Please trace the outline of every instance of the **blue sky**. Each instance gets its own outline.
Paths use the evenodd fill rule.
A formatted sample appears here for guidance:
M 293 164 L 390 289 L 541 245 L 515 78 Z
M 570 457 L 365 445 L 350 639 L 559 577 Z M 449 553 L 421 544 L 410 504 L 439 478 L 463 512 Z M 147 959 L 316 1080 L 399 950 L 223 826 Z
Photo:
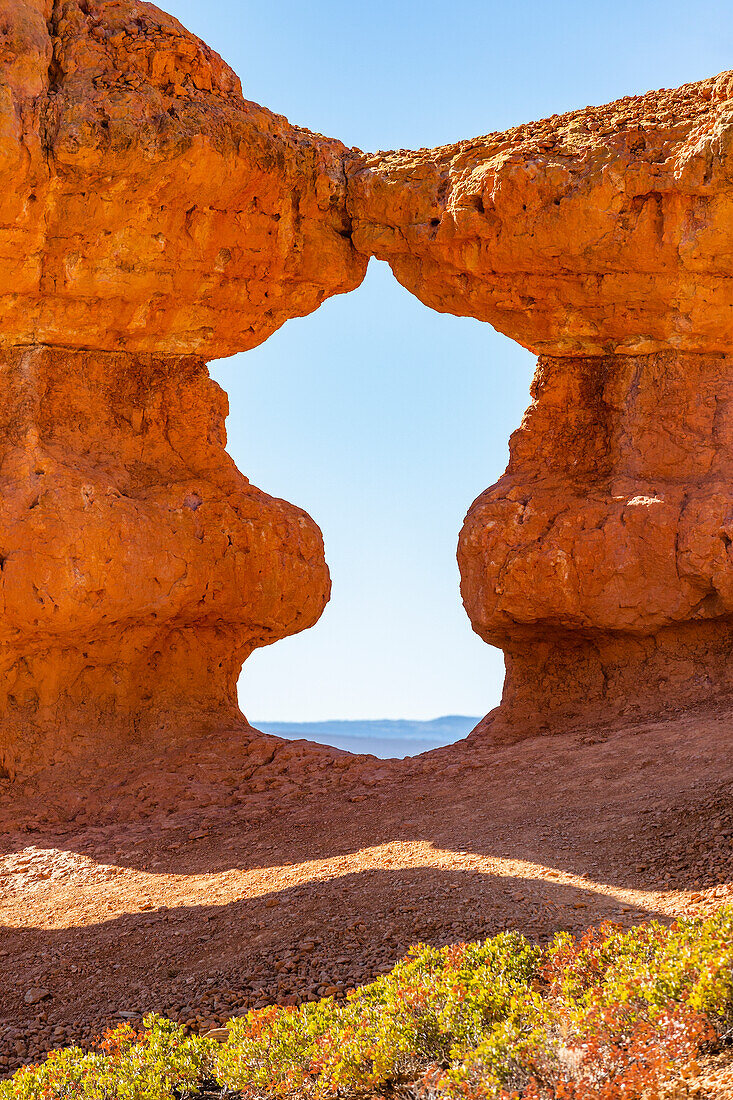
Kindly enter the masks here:
M 503 671 L 501 656 L 474 636 L 460 601 L 455 551 L 458 532 L 470 501 L 502 473 L 509 437 L 527 404 L 533 357 L 483 323 L 431 313 L 398 285 L 385 265 L 372 261 L 364 286 L 351 295 L 332 299 L 307 319 L 292 320 L 259 349 L 212 365 L 212 373 L 230 394 L 229 450 L 244 473 L 260 488 L 304 506 L 322 527 L 333 580 L 333 598 L 316 628 L 257 652 L 246 662 L 240 684 L 241 705 L 249 718 L 290 721 L 344 718 L 428 718 L 447 713 L 482 714 L 499 701 Z M 671 87 L 733 67 L 733 9 L 729 2 L 662 0 L 600 2 L 517 0 L 512 4 L 464 0 L 456 6 L 431 0 L 372 0 L 368 3 L 167 0 L 162 5 L 221 54 L 241 76 L 244 94 L 301 124 L 367 150 L 438 145 L 656 87 Z

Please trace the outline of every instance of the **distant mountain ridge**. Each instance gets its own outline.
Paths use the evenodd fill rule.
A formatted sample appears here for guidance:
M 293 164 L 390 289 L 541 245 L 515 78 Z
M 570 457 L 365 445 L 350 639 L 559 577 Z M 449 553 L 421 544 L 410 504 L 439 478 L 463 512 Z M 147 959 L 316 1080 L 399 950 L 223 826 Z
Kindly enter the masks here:
M 369 753 L 381 757 L 403 757 L 455 742 L 467 736 L 479 721 L 479 716 L 447 715 L 425 721 L 406 719 L 358 720 L 330 720 L 318 722 L 287 722 L 250 720 L 254 726 L 264 732 L 292 739 L 305 739 L 360 753 Z
M 290 737 L 297 735 L 308 738 L 320 731 L 356 737 L 378 736 L 430 738 L 447 734 L 454 734 L 458 737 L 464 737 L 479 722 L 479 717 L 456 715 L 448 715 L 429 720 L 393 719 L 361 720 L 332 720 L 309 722 L 251 721 L 255 727 L 264 731 Z

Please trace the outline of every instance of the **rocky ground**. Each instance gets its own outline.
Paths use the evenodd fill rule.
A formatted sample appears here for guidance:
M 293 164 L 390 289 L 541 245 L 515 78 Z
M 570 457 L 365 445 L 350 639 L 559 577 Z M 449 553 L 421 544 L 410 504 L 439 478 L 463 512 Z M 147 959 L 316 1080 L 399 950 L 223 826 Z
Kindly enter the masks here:
M 165 755 L 150 749 L 80 763 L 66 756 L 32 778 L 0 781 L 0 966 L 0 1072 L 6 1073 L 56 1047 L 90 1040 L 108 1026 L 155 1010 L 205 1030 L 250 1007 L 275 1002 L 288 1004 L 346 990 L 389 968 L 417 939 L 435 944 L 484 937 L 514 926 L 536 941 L 610 918 L 625 923 L 704 912 L 733 899 L 733 762 L 730 750 L 731 716 L 716 708 L 599 735 L 587 730 L 498 746 L 471 740 L 405 761 L 385 761 L 239 731 L 182 742 Z

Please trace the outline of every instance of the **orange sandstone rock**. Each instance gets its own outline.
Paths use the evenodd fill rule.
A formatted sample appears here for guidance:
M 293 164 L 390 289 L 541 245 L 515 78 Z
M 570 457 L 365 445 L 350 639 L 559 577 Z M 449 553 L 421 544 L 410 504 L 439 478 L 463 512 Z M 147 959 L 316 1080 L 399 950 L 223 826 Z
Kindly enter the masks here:
M 243 99 L 238 78 L 212 50 L 152 4 L 117 0 L 0 0 L 5 36 L 0 94 L 0 339 L 7 344 L 50 344 L 158 354 L 195 354 L 210 360 L 256 346 L 289 318 L 310 313 L 329 295 L 350 290 L 360 284 L 368 262 L 353 249 L 345 202 L 344 145 L 289 125 L 287 120 Z
M 403 151 L 364 156 L 352 164 L 349 194 L 354 243 L 366 252 L 389 262 L 398 280 L 433 309 L 482 319 L 536 352 L 554 355 L 638 354 L 668 348 L 692 351 L 729 351 L 733 340 L 733 201 L 730 183 L 733 160 L 733 72 L 712 79 L 582 110 L 435 150 Z
M 357 287 L 368 263 L 351 245 L 342 144 L 301 130 L 243 98 L 238 79 L 219 57 L 168 15 L 136 0 L 0 0 L 0 486 L 0 763 L 9 771 L 49 756 L 57 746 L 88 745 L 98 738 L 172 737 L 195 728 L 242 727 L 235 686 L 242 661 L 252 649 L 311 626 L 326 604 L 330 584 L 319 529 L 305 513 L 250 486 L 224 452 L 226 398 L 208 378 L 204 360 L 253 347 L 291 317 L 307 314 L 330 295 Z
M 476 629 L 491 639 L 510 635 L 517 625 L 583 631 L 621 630 L 641 635 L 688 620 L 703 621 L 733 615 L 733 508 L 729 488 L 733 464 L 733 373 L 730 357 L 667 353 L 594 359 L 542 358 L 532 388 L 534 402 L 511 441 L 511 458 L 505 475 L 471 506 L 464 528 L 461 547 L 466 598 Z
M 367 155 L 302 129 L 243 99 L 237 78 L 221 59 L 168 15 L 139 0 L 0 0 L 0 418 L 0 756 L 8 769 L 93 737 L 129 739 L 242 722 L 235 703 L 236 676 L 249 651 L 315 623 L 330 589 L 319 530 L 306 514 L 251 487 L 224 452 L 225 399 L 207 377 L 204 360 L 254 347 L 290 317 L 308 314 L 328 296 L 358 287 L 370 255 L 388 259 L 400 282 L 435 309 L 478 317 L 542 354 L 531 407 L 513 442 L 508 472 L 471 507 L 458 545 L 464 601 L 476 631 L 508 654 L 503 724 L 513 736 L 588 711 L 663 708 L 730 688 L 733 635 L 733 395 L 728 368 L 733 341 L 733 75 L 580 111 L 442 149 Z
M 665 708 L 707 698 L 716 690 L 733 688 L 733 509 L 729 487 L 733 465 L 733 374 L 730 356 L 661 352 L 646 356 L 611 356 L 604 358 L 541 358 L 532 389 L 533 403 L 511 441 L 508 471 L 471 506 L 461 534 L 458 551 L 464 601 L 475 630 L 487 641 L 504 647 L 508 660 L 502 720 L 525 730 L 603 708 L 603 714 Z
M 733 73 L 671 91 L 662 91 L 568 114 L 442 149 L 367 155 L 352 163 L 349 198 L 356 246 L 389 261 L 399 281 L 433 309 L 480 318 L 542 355 L 533 387 L 533 404 L 513 437 L 507 473 L 472 505 L 461 533 L 458 552 L 464 602 L 476 632 L 506 652 L 507 674 L 502 709 L 483 726 L 513 736 L 592 714 L 604 722 L 614 713 L 653 711 L 689 703 L 733 687 L 733 389 L 730 353 L 733 349 Z
M 313 625 L 327 602 L 330 587 L 320 530 L 304 512 L 249 485 L 224 450 L 227 399 L 199 359 L 29 348 L 0 354 L 0 665 L 0 756 L 8 768 L 93 736 L 150 736 L 206 726 L 241 723 L 236 701 L 236 681 L 243 660 L 253 649 Z

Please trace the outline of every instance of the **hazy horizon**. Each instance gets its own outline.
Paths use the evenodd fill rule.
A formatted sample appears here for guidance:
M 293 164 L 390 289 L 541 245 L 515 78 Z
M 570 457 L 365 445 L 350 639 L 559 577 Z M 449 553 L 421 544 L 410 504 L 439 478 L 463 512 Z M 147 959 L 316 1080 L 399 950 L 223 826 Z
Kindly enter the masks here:
M 478 716 L 456 715 L 445 715 L 427 720 L 399 719 L 334 719 L 322 721 L 284 722 L 250 719 L 251 723 L 262 732 L 281 736 L 293 740 L 311 740 L 355 753 L 368 753 L 383 758 L 402 758 L 454 743 L 468 735 L 480 719 Z
M 261 719 L 248 718 L 249 723 L 256 726 L 261 723 L 295 727 L 311 727 L 353 725 L 396 725 L 427 726 L 442 722 L 447 722 L 453 720 L 462 720 L 478 722 L 484 715 L 440 715 L 430 719 L 415 719 L 407 717 L 397 718 L 386 717 L 380 718 L 318 719 L 284 721 L 276 719 Z

